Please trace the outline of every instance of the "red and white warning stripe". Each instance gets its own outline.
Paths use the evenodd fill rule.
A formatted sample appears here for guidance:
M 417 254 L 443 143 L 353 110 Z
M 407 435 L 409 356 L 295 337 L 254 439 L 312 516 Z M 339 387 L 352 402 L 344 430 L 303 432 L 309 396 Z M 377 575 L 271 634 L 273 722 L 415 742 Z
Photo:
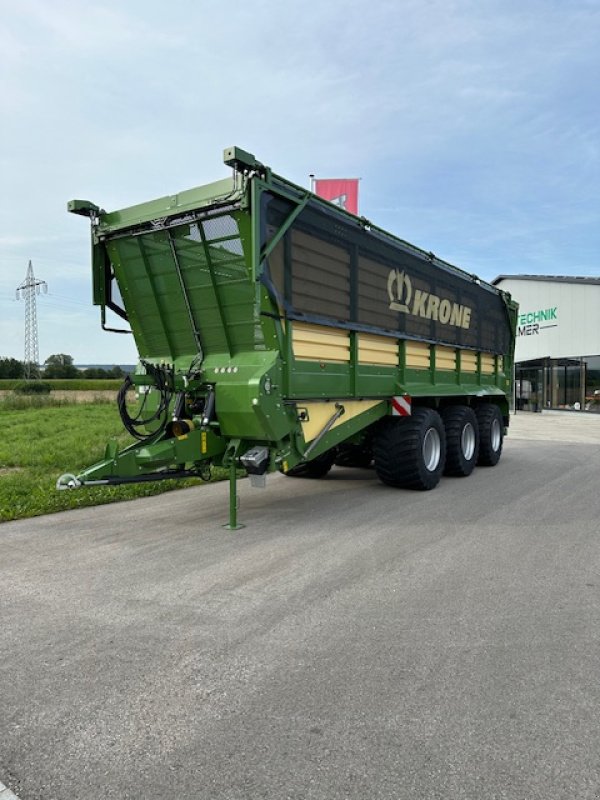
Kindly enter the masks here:
M 392 415 L 397 416 L 411 416 L 411 397 L 407 394 L 402 396 L 393 396 L 391 401 L 392 411 Z

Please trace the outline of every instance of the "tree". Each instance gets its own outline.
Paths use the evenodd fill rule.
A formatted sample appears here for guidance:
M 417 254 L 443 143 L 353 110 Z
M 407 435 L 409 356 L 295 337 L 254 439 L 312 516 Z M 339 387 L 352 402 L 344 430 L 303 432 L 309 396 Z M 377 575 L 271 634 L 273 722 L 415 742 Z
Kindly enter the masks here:
M 92 368 L 87 368 L 82 371 L 82 377 L 86 379 L 97 379 L 106 377 L 104 370 L 94 367 L 90 367 Z
M 7 379 L 20 379 L 24 377 L 24 363 L 14 358 L 2 357 L 0 360 L 0 378 Z
M 44 377 L 57 379 L 74 378 L 79 376 L 79 372 L 73 364 L 73 360 L 72 356 L 65 354 L 53 354 L 46 359 L 45 364 Z
M 84 370 L 81 374 L 85 379 L 117 379 L 121 378 L 125 375 L 119 366 L 114 366 L 108 369 L 97 367 L 91 367 Z

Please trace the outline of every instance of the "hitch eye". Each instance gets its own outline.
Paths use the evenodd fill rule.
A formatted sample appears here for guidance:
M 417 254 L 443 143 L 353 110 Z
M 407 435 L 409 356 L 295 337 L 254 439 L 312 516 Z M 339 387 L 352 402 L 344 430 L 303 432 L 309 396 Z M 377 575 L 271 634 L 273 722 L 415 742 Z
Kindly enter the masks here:
M 57 481 L 56 486 L 57 490 L 61 491 L 78 488 L 82 485 L 75 475 L 67 473 L 60 476 Z

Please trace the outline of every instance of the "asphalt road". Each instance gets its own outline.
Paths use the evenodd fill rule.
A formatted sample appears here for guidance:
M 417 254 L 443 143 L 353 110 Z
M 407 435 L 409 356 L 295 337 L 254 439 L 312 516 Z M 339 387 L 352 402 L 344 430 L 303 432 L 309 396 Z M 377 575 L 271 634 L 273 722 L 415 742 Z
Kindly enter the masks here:
M 0 525 L 0 780 L 23 800 L 189 799 L 232 800 L 444 799 L 576 800 L 600 797 L 600 584 L 598 539 L 600 535 L 599 445 L 533 440 L 526 437 L 507 440 L 501 464 L 463 479 L 445 478 L 435 492 L 419 493 L 384 488 L 370 471 L 337 469 L 320 482 L 273 477 L 264 491 L 241 485 L 241 532 L 226 532 L 227 488 L 224 483 L 148 499 Z

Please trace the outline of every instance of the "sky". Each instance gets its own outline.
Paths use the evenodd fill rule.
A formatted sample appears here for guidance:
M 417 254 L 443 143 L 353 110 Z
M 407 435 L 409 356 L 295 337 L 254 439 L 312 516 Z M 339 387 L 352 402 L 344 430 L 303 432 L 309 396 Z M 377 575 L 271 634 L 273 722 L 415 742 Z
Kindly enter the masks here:
M 501 274 L 600 275 L 600 0 L 241 0 L 225 3 L 209 0 L 96 0 L 90 4 L 74 0 L 0 0 L 0 357 L 23 358 L 25 303 L 14 298 L 31 259 L 36 277 L 48 283 L 48 293 L 37 298 L 40 362 L 53 353 L 71 354 L 77 364 L 129 364 L 137 361 L 133 338 L 101 331 L 99 308 L 92 306 L 89 223 L 66 212 L 67 200 L 80 197 L 109 211 L 227 177 L 222 149 L 237 144 L 287 178 L 308 188 L 311 172 L 318 177 L 360 177 L 360 213 L 379 226 L 489 281 Z

